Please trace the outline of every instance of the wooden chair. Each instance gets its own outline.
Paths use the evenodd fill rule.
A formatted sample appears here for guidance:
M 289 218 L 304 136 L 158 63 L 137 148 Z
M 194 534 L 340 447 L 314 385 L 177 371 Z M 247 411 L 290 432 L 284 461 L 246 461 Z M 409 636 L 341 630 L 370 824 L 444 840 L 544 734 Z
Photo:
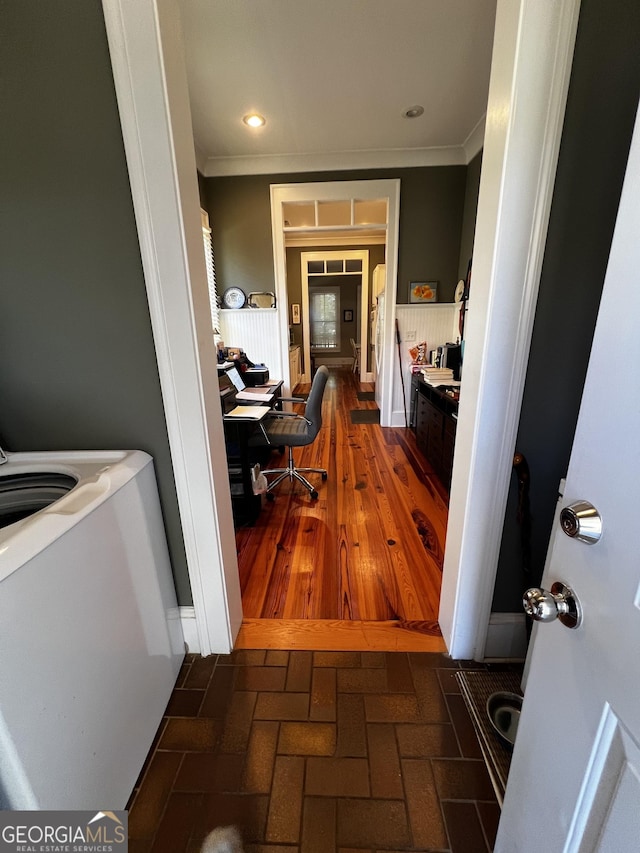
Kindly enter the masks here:
M 360 353 L 361 345 L 352 338 L 349 339 L 351 344 L 353 355 L 353 363 L 352 372 L 356 374 L 360 372 Z

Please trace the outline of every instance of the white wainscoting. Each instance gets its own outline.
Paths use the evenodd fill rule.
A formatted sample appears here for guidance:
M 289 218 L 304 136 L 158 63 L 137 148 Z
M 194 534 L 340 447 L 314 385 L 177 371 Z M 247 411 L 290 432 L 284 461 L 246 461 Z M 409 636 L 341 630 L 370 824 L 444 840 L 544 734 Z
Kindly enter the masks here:
M 284 379 L 288 384 L 289 372 L 289 364 L 281 364 L 279 333 L 278 309 L 244 309 L 224 309 L 220 311 L 220 331 L 225 347 L 241 347 L 252 362 L 263 363 L 268 367 L 271 378 Z M 287 386 L 286 393 L 290 391 Z
M 459 312 L 461 307 L 459 303 L 429 303 L 425 304 L 396 304 L 396 315 L 400 331 L 402 364 L 407 418 L 410 412 L 411 358 L 408 350 L 425 340 L 429 351 L 448 342 L 455 342 L 459 337 Z M 405 426 L 405 418 L 397 354 L 396 352 L 393 389 L 392 426 Z M 407 342 L 406 334 L 415 331 L 415 339 Z

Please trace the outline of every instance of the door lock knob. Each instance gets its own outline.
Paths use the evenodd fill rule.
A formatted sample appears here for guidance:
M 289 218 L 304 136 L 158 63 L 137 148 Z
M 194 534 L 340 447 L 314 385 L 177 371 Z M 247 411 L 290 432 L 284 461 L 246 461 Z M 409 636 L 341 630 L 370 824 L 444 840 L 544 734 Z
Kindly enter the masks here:
M 582 610 L 579 602 L 572 590 L 562 582 L 555 582 L 549 591 L 537 588 L 531 588 L 526 591 L 523 597 L 523 607 L 527 615 L 535 621 L 544 622 L 550 622 L 559 619 L 567 628 L 578 628 L 582 620 Z
M 590 503 L 586 501 L 577 501 L 562 509 L 560 515 L 560 523 L 563 531 L 570 537 L 591 544 L 598 542 L 602 534 L 602 520 L 596 508 Z

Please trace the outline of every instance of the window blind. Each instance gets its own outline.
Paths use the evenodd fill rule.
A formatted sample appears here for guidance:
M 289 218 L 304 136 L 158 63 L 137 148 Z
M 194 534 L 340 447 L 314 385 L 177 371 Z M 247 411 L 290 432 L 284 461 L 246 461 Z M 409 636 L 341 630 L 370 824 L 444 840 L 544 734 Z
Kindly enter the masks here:
M 309 308 L 310 318 L 310 325 L 311 347 L 315 349 L 339 349 L 339 325 L 340 291 L 338 287 L 314 288 L 309 291 L 310 304 Z
M 212 328 L 215 335 L 220 335 L 220 330 L 219 311 L 214 258 L 212 241 L 208 215 L 205 211 L 201 209 L 202 230 L 206 269 L 208 285 L 210 308 Z

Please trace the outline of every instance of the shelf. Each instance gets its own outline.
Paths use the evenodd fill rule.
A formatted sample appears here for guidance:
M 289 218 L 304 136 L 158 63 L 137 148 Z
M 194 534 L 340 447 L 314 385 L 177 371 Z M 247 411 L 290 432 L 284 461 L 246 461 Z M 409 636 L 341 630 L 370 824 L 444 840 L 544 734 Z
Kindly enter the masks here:
M 250 313 L 277 313 L 277 308 L 253 308 L 244 306 L 246 307 L 232 309 L 226 308 L 220 308 L 218 313 L 225 314 Z
M 325 232 L 329 231 L 352 232 L 358 232 L 368 230 L 386 230 L 387 226 L 386 223 L 368 223 L 366 224 L 344 225 L 304 226 L 287 226 L 283 227 L 283 232 L 288 233 Z

